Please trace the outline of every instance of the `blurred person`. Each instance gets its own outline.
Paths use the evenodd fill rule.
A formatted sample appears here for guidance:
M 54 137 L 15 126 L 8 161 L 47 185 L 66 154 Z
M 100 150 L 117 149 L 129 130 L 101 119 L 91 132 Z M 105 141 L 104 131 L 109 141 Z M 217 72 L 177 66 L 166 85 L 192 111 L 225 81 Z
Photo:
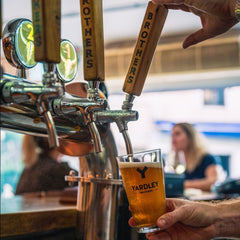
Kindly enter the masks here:
M 208 152 L 206 148 L 202 142 L 200 135 L 192 125 L 188 123 L 178 123 L 173 126 L 172 131 L 172 148 L 175 152 L 175 156 L 174 168 L 176 169 L 179 165 L 183 166 L 183 159 L 185 162 L 185 175 L 184 188 L 195 188 L 200 189 L 206 191 L 210 191 L 213 184 L 217 181 L 222 181 L 226 178 L 220 165 L 218 164 L 216 159 Z M 182 161 L 179 157 L 183 157 Z
M 201 29 L 191 34 L 184 40 L 183 44 L 183 48 L 186 48 L 190 46 L 219 35 L 226 32 L 230 29 L 240 21 L 240 4 L 239 0 L 210 0 L 206 1 L 202 0 L 152 0 L 153 3 L 158 4 L 162 4 L 169 9 L 182 10 L 187 12 L 191 12 L 199 17 L 201 21 L 202 27 Z
M 61 161 L 63 154 L 58 151 L 57 148 L 53 149 L 49 148 L 48 140 L 47 138 L 24 135 L 22 145 L 22 157 L 24 165 L 24 168 L 17 185 L 16 190 L 17 195 L 25 193 L 47 191 L 62 190 L 66 187 L 68 187 L 68 182 L 64 180 L 66 175 L 69 175 L 69 171 L 72 170 L 68 164 L 68 163 Z

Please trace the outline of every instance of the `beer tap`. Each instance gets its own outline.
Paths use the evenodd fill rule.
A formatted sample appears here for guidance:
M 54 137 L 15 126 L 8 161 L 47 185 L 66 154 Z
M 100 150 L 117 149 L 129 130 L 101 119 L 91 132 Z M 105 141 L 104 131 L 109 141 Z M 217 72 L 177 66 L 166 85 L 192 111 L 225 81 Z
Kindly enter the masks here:
M 49 1 L 45 0 L 32 0 L 32 14 L 34 30 L 35 61 L 44 63 L 44 72 L 42 80 L 42 84 L 47 87 L 55 89 L 50 93 L 40 94 L 36 100 L 39 114 L 43 115 L 46 124 L 49 137 L 49 143 L 50 147 L 54 147 L 58 146 L 58 141 L 57 134 L 53 118 L 51 114 L 49 109 L 50 107 L 48 103 L 50 99 L 58 97 L 62 95 L 63 91 L 62 87 L 56 85 L 56 81 L 55 64 L 60 62 L 60 41 L 61 43 L 60 34 L 61 12 L 61 0 L 53 0 Z
M 102 147 L 100 135 L 96 126 L 95 119 L 95 112 L 99 111 L 106 108 L 105 101 L 100 98 L 99 93 L 99 86 L 100 82 L 104 82 L 104 52 L 103 29 L 103 23 L 102 4 L 102 0 L 85 1 L 87 0 L 80 0 L 80 7 L 82 30 L 83 49 L 84 77 L 85 80 L 88 81 L 88 92 L 87 96 L 89 100 L 98 103 L 95 107 L 89 107 L 85 109 L 81 112 L 85 115 L 85 120 L 89 128 L 90 133 L 93 140 L 96 152 L 102 152 Z
M 127 74 L 123 88 L 123 91 L 127 93 L 121 109 L 128 112 L 132 110 L 133 103 L 135 96 L 140 96 L 142 91 L 155 50 L 164 24 L 167 16 L 168 10 L 164 6 L 160 5 L 156 5 L 149 1 L 146 11 L 137 41 L 135 47 L 131 62 Z M 132 154 L 132 147 L 130 139 L 128 132 L 127 125 L 124 120 L 117 124 L 121 133 L 122 132 L 125 141 L 127 152 L 131 157 Z

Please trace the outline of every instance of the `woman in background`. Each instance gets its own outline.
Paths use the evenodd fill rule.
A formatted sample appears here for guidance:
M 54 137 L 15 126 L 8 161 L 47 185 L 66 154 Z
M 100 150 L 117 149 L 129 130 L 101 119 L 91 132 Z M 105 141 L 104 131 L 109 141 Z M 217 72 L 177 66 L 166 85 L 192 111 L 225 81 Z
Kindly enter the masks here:
M 187 123 L 179 123 L 175 124 L 172 130 L 172 149 L 174 150 L 176 158 L 175 161 L 175 169 L 180 162 L 178 157 L 180 156 L 181 152 L 183 153 L 185 162 L 185 175 L 184 188 L 195 188 L 200 189 L 206 191 L 210 191 L 213 184 L 219 179 L 219 175 L 221 166 L 217 164 L 216 159 L 210 154 L 208 152 L 205 147 L 202 143 L 199 134 L 191 124 Z
M 61 162 L 62 154 L 56 149 L 50 149 L 48 143 L 48 139 L 46 138 L 30 136 L 31 135 L 24 135 L 22 145 L 22 156 L 24 165 L 24 169 L 20 177 L 16 190 L 16 194 L 21 194 L 29 192 L 37 192 L 58 190 L 62 190 L 66 187 L 68 187 L 68 183 L 65 179 L 65 175 L 69 175 L 69 171 L 72 170 L 69 165 L 65 162 Z

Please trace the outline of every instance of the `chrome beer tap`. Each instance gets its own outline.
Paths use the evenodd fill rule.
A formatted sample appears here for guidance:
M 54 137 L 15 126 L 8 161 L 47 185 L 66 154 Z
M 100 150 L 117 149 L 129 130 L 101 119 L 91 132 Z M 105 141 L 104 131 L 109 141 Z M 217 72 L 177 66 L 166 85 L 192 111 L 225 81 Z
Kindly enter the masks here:
M 12 77 L 6 74 L 5 73 L 1 79 L 2 93 L 2 102 L 9 104 L 22 104 L 27 102 L 36 106 L 36 110 L 40 116 L 38 116 L 41 122 L 41 115 L 46 125 L 49 138 L 50 147 L 53 147 L 57 145 L 56 131 L 53 119 L 50 112 L 48 103 L 50 99 L 57 97 L 62 95 L 62 89 L 54 85 L 55 78 L 50 73 L 49 78 L 45 73 L 43 80 L 43 85 L 35 84 L 26 81 L 26 69 L 34 67 L 36 63 L 34 59 L 33 28 L 32 22 L 27 19 L 16 19 L 9 22 L 5 27 L 3 33 L 3 47 L 6 58 L 10 64 L 18 69 L 18 77 Z
M 32 14 L 34 30 L 35 61 L 44 63 L 44 72 L 42 80 L 42 84 L 47 88 L 51 88 L 54 90 L 49 94 L 44 93 L 40 94 L 36 100 L 37 104 L 37 108 L 40 115 L 43 115 L 49 137 L 49 143 L 50 147 L 55 147 L 59 145 L 57 133 L 54 121 L 49 109 L 49 99 L 55 98 L 63 95 L 63 91 L 62 87 L 56 85 L 57 77 L 55 71 L 55 64 L 60 62 L 60 44 L 61 40 L 60 37 L 61 15 L 61 0 L 54 0 L 50 1 L 44 0 L 32 0 Z
M 80 0 L 80 10 L 82 30 L 83 51 L 84 74 L 84 78 L 88 83 L 87 98 L 91 101 L 98 103 L 95 107 L 90 107 L 85 109 L 85 120 L 88 126 L 89 126 L 89 130 L 93 140 L 96 152 L 101 152 L 102 148 L 101 139 L 95 121 L 95 112 L 106 108 L 104 102 L 99 95 L 99 84 L 104 81 L 104 52 L 103 29 L 102 0 L 98 1 L 94 0 L 92 1 Z

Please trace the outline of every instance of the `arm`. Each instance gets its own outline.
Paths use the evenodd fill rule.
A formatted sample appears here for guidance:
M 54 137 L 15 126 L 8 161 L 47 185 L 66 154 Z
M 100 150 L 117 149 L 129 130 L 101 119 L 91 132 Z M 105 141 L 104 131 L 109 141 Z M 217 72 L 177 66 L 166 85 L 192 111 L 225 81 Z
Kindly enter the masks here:
M 149 240 L 183 240 L 187 239 L 202 240 L 209 240 L 215 237 L 240 237 L 240 200 L 231 201 L 230 203 L 211 204 L 205 203 L 193 202 L 185 200 L 177 199 L 167 199 L 166 201 L 168 210 L 169 212 L 160 217 L 157 221 L 157 225 L 162 229 L 161 231 L 146 235 Z M 132 217 L 129 222 L 132 227 L 134 224 Z
M 190 46 L 198 43 L 207 39 L 212 38 L 223 33 L 227 31 L 239 22 L 235 15 L 235 8 L 236 0 L 210 0 L 206 1 L 198 0 L 152 0 L 153 3 L 160 4 L 164 4 L 167 8 L 172 9 L 179 9 L 187 12 L 191 12 L 198 16 L 201 19 L 202 29 L 201 29 L 190 35 L 184 40 L 183 44 L 183 48 L 186 48 Z
M 212 164 L 208 166 L 205 171 L 205 175 L 206 177 L 202 179 L 189 180 L 185 180 L 184 183 L 184 188 L 196 188 L 200 189 L 204 191 L 210 191 L 212 184 L 214 184 L 216 181 L 218 177 L 217 169 L 217 165 L 216 164 Z

